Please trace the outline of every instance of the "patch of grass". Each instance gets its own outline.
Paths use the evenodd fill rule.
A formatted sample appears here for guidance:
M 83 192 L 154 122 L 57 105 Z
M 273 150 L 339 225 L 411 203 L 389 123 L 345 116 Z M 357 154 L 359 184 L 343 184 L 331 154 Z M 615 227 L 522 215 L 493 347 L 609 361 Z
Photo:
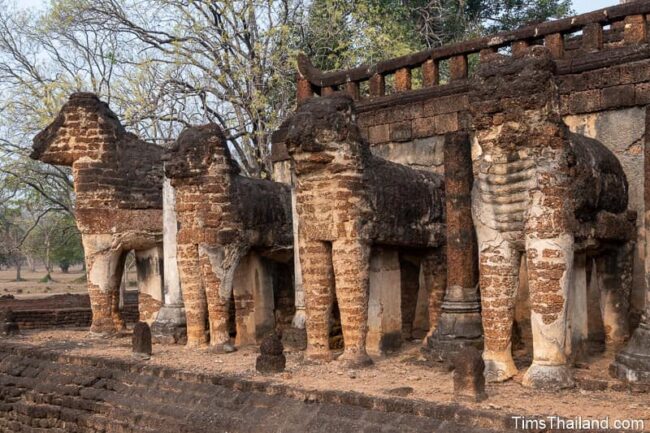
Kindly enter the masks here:
M 50 274 L 47 274 L 39 280 L 39 283 L 45 283 L 52 282 L 54 281 L 51 276 Z

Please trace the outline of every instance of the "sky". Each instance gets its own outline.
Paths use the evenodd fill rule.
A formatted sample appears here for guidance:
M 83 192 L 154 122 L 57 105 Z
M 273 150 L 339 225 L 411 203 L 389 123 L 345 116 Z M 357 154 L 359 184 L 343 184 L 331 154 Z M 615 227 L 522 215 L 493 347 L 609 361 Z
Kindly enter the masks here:
M 579 14 L 606 7 L 618 4 L 618 0 L 573 0 L 573 7 L 577 14 Z M 31 7 L 35 6 L 38 7 L 47 4 L 50 0 L 16 0 L 17 4 L 22 7 Z

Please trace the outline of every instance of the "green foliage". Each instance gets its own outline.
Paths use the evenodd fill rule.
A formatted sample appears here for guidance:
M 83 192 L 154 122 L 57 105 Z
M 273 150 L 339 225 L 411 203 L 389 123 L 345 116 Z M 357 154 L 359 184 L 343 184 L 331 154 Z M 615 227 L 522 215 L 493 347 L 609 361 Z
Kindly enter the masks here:
M 363 0 L 351 2 L 343 0 L 313 0 L 308 8 L 306 22 L 302 31 L 301 48 L 311 59 L 316 66 L 324 70 L 347 68 L 366 62 L 371 62 L 406 54 L 419 48 L 415 30 L 409 23 L 408 8 L 404 7 L 402 2 L 394 0 Z
M 359 0 L 351 2 L 340 0 L 313 0 L 308 7 L 306 21 L 301 30 L 300 47 L 318 68 L 325 70 L 347 68 L 364 63 L 372 63 L 451 42 L 464 40 L 504 30 L 511 30 L 523 25 L 546 20 L 552 17 L 561 17 L 571 13 L 571 0 L 370 0 Z
M 73 219 L 66 215 L 62 215 L 57 220 L 52 233 L 51 261 L 61 268 L 65 273 L 72 266 L 82 263 L 84 260 L 84 251 L 81 241 L 81 237 Z

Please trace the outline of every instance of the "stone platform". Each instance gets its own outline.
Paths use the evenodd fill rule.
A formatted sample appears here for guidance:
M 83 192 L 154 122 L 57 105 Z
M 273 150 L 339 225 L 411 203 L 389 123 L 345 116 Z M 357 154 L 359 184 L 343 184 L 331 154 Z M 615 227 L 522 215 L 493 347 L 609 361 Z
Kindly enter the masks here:
M 132 358 L 129 348 L 130 336 L 108 340 L 87 339 L 87 330 L 27 331 L 20 337 L 0 340 L 0 432 L 78 433 L 177 432 L 407 432 L 506 432 L 543 430 L 515 428 L 514 416 L 539 417 L 550 415 L 619 419 L 638 418 L 647 411 L 650 395 L 610 390 L 606 392 L 577 390 L 551 394 L 529 390 L 514 382 L 488 386 L 489 399 L 481 403 L 459 403 L 454 401 L 450 390 L 451 374 L 420 359 L 418 345 L 412 344 L 398 354 L 376 360 L 375 367 L 361 370 L 343 370 L 337 364 L 315 365 L 303 361 L 301 352 L 287 352 L 287 372 L 274 375 L 261 375 L 254 371 L 256 348 L 243 348 L 235 354 L 217 355 L 205 350 L 190 350 L 177 346 L 155 345 L 152 360 L 142 362 Z M 646 431 L 650 431 L 650 421 L 646 421 Z
M 49 296 L 24 298 L 0 298 L 0 309 L 11 309 L 20 329 L 56 329 L 72 327 L 89 327 L 92 320 L 92 313 L 88 294 L 58 294 Z M 122 316 L 127 324 L 132 324 L 138 321 L 138 293 L 134 291 L 125 291 L 124 306 L 122 310 Z

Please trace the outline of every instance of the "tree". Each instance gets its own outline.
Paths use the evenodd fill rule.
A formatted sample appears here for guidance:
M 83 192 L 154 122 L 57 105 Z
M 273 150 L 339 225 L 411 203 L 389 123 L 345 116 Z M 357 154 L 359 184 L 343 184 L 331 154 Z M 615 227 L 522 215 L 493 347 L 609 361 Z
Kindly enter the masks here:
M 25 257 L 21 249 L 22 244 L 25 234 L 25 230 L 19 209 L 11 206 L 2 206 L 0 209 L 0 262 L 8 266 L 16 268 L 16 276 L 15 281 L 23 281 L 21 273 L 22 267 L 25 262 Z
M 215 121 L 225 131 L 230 145 L 244 172 L 251 176 L 268 177 L 270 173 L 270 136 L 292 105 L 294 68 L 291 61 L 292 26 L 300 16 L 300 2 L 293 0 L 241 0 L 237 1 L 179 0 L 86 0 L 81 2 L 56 2 L 66 8 L 77 24 L 97 26 L 129 40 L 131 45 L 138 48 L 138 56 L 133 58 L 133 65 L 140 71 L 157 71 L 148 76 L 155 78 L 154 93 L 164 104 L 155 106 L 154 116 L 178 126 Z
M 308 54 L 315 66 L 325 70 L 347 68 L 364 63 L 371 63 L 417 51 L 504 30 L 511 30 L 522 25 L 543 21 L 553 17 L 562 17 L 570 13 L 571 0 L 359 0 L 352 2 L 341 0 L 312 0 L 307 11 L 307 16 L 300 30 L 300 48 Z
M 79 231 L 78 231 L 74 222 L 66 216 L 59 221 L 59 229 L 54 232 L 53 246 L 51 252 L 51 260 L 58 265 L 63 273 L 67 273 L 70 267 L 84 262 L 84 252 Z

